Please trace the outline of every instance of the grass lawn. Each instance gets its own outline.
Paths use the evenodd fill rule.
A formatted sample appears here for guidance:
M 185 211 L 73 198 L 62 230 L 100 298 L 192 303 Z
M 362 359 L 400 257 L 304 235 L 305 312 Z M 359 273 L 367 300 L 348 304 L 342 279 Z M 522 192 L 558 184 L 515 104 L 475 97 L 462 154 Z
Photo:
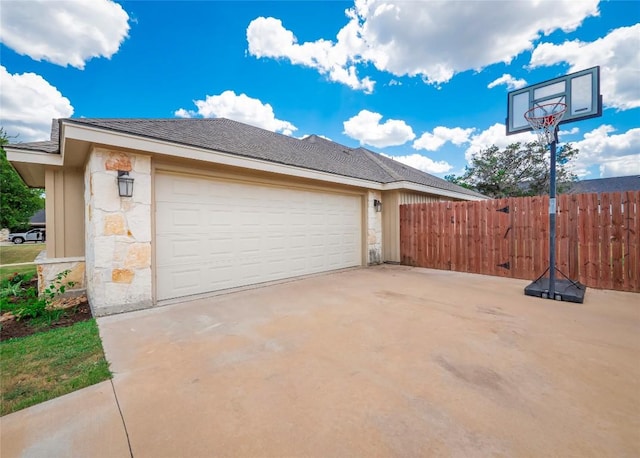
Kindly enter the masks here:
M 74 325 L 0 343 L 0 415 L 4 415 L 100 382 L 109 379 L 111 375 L 103 350 L 96 322 L 92 319 Z
M 29 243 L 20 245 L 0 246 L 0 282 L 4 280 L 10 275 L 15 274 L 13 273 L 36 275 L 36 265 L 29 265 L 8 267 L 4 265 L 17 263 L 32 262 L 39 253 L 45 249 L 45 244 L 41 243 L 33 244 Z
M 17 266 L 11 267 L 0 266 L 0 282 L 4 280 L 9 276 L 15 273 L 24 274 L 30 274 L 30 276 L 36 275 L 36 266 L 32 264 L 32 265 Z
M 41 251 L 45 250 L 46 245 L 43 243 L 25 243 L 27 244 L 15 245 L 4 245 L 0 246 L 0 265 L 12 264 L 17 263 L 33 262 L 35 258 Z

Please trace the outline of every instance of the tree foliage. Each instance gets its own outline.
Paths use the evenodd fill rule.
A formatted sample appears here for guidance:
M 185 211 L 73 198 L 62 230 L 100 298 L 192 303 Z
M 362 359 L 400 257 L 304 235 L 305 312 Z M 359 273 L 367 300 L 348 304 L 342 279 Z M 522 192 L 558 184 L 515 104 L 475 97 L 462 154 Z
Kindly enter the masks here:
M 41 197 L 42 193 L 42 189 L 34 189 L 27 187 L 7 159 L 4 147 L 8 142 L 8 138 L 4 129 L 0 128 L 0 228 L 8 228 L 11 230 L 24 230 L 29 228 L 29 218 L 38 210 L 44 208 L 44 199 Z
M 495 145 L 475 153 L 462 176 L 448 175 L 445 179 L 461 186 L 472 189 L 492 198 L 512 197 L 548 194 L 550 181 L 549 151 L 537 142 L 514 143 L 501 150 Z M 559 193 L 567 189 L 577 178 L 568 167 L 568 163 L 577 156 L 578 152 L 571 144 L 565 144 L 557 149 L 556 160 L 556 177 L 557 189 Z

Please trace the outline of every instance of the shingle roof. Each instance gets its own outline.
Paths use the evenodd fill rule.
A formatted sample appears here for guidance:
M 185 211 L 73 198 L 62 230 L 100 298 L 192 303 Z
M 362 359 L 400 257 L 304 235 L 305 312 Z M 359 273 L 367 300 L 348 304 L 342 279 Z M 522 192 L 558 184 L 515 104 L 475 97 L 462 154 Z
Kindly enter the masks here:
M 628 191 L 635 191 L 640 190 L 640 175 L 634 175 L 632 176 L 616 177 L 596 179 L 584 180 L 579 181 L 573 184 L 567 192 L 572 194 L 587 193 L 617 192 Z
M 351 148 L 314 135 L 300 139 L 276 133 L 224 118 L 198 119 L 108 119 L 75 118 L 62 120 L 67 123 L 80 124 L 97 128 L 217 151 L 349 177 L 384 183 L 406 181 L 481 198 L 482 195 L 408 166 L 363 148 Z M 26 149 L 46 148 L 41 150 L 48 152 L 56 152 L 51 145 L 58 143 L 53 141 L 34 144 L 20 144 L 11 146 Z
M 29 151 L 51 153 L 59 153 L 59 146 L 57 142 L 49 141 L 38 141 L 40 142 L 17 143 L 9 145 L 14 149 L 17 149 Z

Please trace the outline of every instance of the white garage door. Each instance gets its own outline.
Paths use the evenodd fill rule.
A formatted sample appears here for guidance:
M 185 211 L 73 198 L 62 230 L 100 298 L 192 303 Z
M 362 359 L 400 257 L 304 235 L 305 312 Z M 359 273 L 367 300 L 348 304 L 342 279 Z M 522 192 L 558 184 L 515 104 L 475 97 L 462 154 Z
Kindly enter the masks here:
M 169 173 L 156 175 L 156 254 L 157 298 L 163 300 L 314 273 L 361 265 L 361 200 L 359 196 L 317 192 L 219 180 Z

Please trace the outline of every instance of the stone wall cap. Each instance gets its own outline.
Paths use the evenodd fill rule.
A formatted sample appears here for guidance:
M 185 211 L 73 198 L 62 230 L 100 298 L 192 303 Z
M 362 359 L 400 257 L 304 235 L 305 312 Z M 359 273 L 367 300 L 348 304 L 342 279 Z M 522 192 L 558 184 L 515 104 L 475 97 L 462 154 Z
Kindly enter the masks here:
M 46 251 L 42 251 L 36 258 L 33 262 L 38 265 L 47 264 L 69 263 L 72 262 L 85 262 L 85 257 L 76 257 L 54 258 L 46 258 Z

